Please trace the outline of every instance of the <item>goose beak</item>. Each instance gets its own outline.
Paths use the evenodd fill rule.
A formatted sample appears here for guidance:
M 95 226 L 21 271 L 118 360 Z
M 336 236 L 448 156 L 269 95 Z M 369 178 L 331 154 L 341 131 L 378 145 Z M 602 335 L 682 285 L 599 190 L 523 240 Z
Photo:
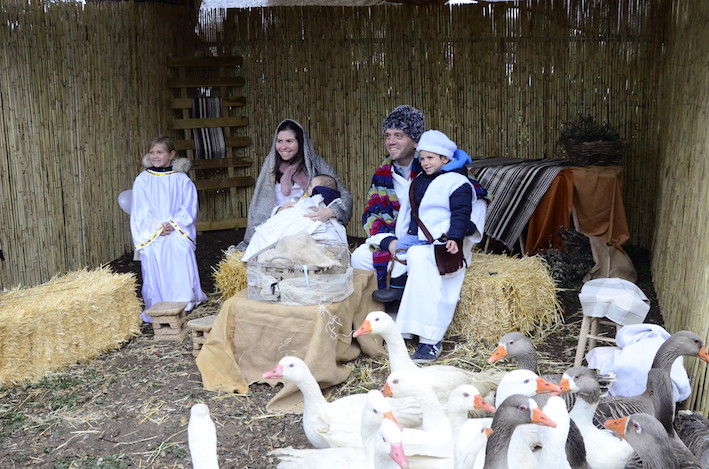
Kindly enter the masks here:
M 488 412 L 495 412 L 495 407 L 488 403 L 483 400 L 483 396 L 481 394 L 477 394 L 474 398 L 474 409 L 479 411 Z
M 369 320 L 365 320 L 357 330 L 353 333 L 353 337 L 358 337 L 362 335 L 366 335 L 372 333 L 371 324 Z
M 621 438 L 625 438 L 625 431 L 629 417 L 623 417 L 623 418 L 608 420 L 603 423 L 603 426 L 611 431 Z
M 566 377 L 562 377 L 559 383 L 559 387 L 561 392 L 571 392 L 569 379 L 566 378 Z
M 699 358 L 705 362 L 709 363 L 709 353 L 706 348 L 705 346 L 702 346 L 697 356 Z
M 493 429 L 489 427 L 485 427 L 484 430 L 486 437 L 488 437 L 488 439 L 493 432 Z
M 268 379 L 283 378 L 283 366 L 279 364 L 273 369 L 264 373 L 262 376 L 262 378 Z
M 395 417 L 392 411 L 388 411 L 390 412 L 385 412 L 383 415 L 384 418 L 388 419 L 397 425 L 397 427 L 401 430 L 403 430 L 403 425 L 399 423 L 397 419 Z
M 398 443 L 392 443 L 389 455 L 402 469 L 407 469 L 409 466 L 408 461 L 405 455 L 402 443 L 400 442 Z
M 506 357 L 507 357 L 507 353 L 506 348 L 503 344 L 499 344 L 491 356 L 489 358 L 487 363 L 492 364 Z
M 558 385 L 549 382 L 538 376 L 537 381 L 537 393 L 560 392 L 560 389 Z
M 391 389 L 388 383 L 385 383 L 382 393 L 385 397 L 393 397 L 393 394 Z
M 531 418 L 532 423 L 539 425 L 551 427 L 557 427 L 556 423 L 547 416 L 538 408 L 534 408 L 532 412 L 532 420 Z

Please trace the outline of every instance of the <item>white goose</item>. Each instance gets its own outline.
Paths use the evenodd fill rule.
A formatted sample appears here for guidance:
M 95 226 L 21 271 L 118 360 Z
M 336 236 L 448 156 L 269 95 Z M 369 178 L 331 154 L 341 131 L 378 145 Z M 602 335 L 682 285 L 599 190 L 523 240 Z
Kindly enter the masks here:
M 209 408 L 206 404 L 200 403 L 192 406 L 190 412 L 190 417 L 188 425 L 188 444 L 194 469 L 219 469 L 217 451 L 217 442 L 216 427 L 210 416 Z
M 420 370 L 422 379 L 430 385 L 440 401 L 447 404 L 449 393 L 458 386 L 465 384 L 474 384 L 486 399 L 490 401 L 504 372 L 494 370 L 474 372 L 447 365 L 432 365 L 420 367 L 411 360 L 403 338 L 394 321 L 386 312 L 380 311 L 369 312 L 363 324 L 354 332 L 354 337 L 372 333 L 382 336 L 386 344 L 389 357 L 390 372 L 395 372 L 401 370 Z
M 577 395 L 574 406 L 569 414 L 581 432 L 586 450 L 587 460 L 592 469 L 623 469 L 627 461 L 631 459 L 635 452 L 629 443 L 605 429 L 599 429 L 593 422 L 593 417 L 601 395 L 601 389 L 594 372 L 585 367 L 580 366 L 571 368 L 564 373 L 560 382 L 561 392 L 571 392 Z
M 485 426 L 477 419 L 468 419 L 468 413 L 473 410 L 481 410 L 494 413 L 495 409 L 492 405 L 484 402 L 478 390 L 472 385 L 461 385 L 451 392 L 449 399 L 448 412 L 452 432 L 454 439 L 453 455 L 454 469 L 481 468 L 484 462 L 484 451 L 481 451 L 485 445 L 491 429 Z
M 408 462 L 403 452 L 401 430 L 395 422 L 389 407 L 380 391 L 374 389 L 366 394 L 367 400 L 361 415 L 361 438 L 364 443 L 363 448 L 353 447 L 340 448 L 308 449 L 278 448 L 268 454 L 279 459 L 278 469 L 327 469 L 338 468 L 361 469 L 383 469 L 408 468 Z
M 303 395 L 303 428 L 306 436 L 314 448 L 344 447 L 351 446 L 362 446 L 362 440 L 360 434 L 362 410 L 367 400 L 367 394 L 356 394 L 348 396 L 329 402 L 325 398 L 316 380 L 303 360 L 292 356 L 283 357 L 274 369 L 263 374 L 264 379 L 285 379 L 295 384 Z M 406 422 L 410 425 L 418 425 L 421 421 L 421 411 L 412 399 L 406 400 L 395 399 L 391 402 L 395 417 L 400 421 Z

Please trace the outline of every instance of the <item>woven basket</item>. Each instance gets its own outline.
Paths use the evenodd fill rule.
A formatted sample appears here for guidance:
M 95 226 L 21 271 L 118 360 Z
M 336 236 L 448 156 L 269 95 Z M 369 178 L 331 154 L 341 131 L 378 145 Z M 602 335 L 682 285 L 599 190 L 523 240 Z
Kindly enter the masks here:
M 592 142 L 570 143 L 565 146 L 567 157 L 572 162 L 585 166 L 589 166 L 596 165 L 601 166 L 616 165 L 620 164 L 626 148 L 626 142 L 622 140 L 610 141 L 604 141 L 601 140 Z

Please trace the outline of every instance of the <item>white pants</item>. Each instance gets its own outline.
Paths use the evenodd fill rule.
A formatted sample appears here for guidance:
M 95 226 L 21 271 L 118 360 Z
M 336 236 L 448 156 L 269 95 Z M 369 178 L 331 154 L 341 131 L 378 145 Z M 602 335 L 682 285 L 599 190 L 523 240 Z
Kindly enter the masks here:
M 459 298 L 465 275 L 466 269 L 462 268 L 455 272 L 440 276 L 436 263 L 432 244 L 423 246 L 413 246 L 408 250 L 407 261 L 408 278 L 396 319 L 397 326 L 402 334 L 411 334 L 419 336 L 429 343 L 436 343 L 444 338 L 446 332 L 452 320 Z

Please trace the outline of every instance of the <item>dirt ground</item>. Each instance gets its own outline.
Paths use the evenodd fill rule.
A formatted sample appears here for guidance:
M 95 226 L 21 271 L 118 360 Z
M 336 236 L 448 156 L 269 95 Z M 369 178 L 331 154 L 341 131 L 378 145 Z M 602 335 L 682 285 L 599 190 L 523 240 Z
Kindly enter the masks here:
M 0 389 L 0 468 L 30 467 L 59 469 L 70 468 L 192 468 L 186 439 L 190 406 L 201 401 L 208 404 L 217 427 L 220 467 L 260 469 L 276 467 L 275 461 L 267 455 L 270 450 L 281 446 L 307 447 L 300 415 L 279 415 L 266 412 L 265 405 L 277 391 L 266 385 L 251 385 L 248 396 L 225 395 L 204 390 L 192 353 L 192 344 L 189 338 L 179 344 L 154 342 L 151 325 L 144 325 L 142 333 L 117 350 L 86 363 L 75 365 L 61 373 L 49 375 L 38 384 Z M 573 360 L 580 319 L 578 293 L 588 254 L 581 249 L 574 254 L 553 256 L 548 259 L 556 281 L 565 288 L 559 292 L 566 324 L 556 330 L 537 347 L 543 359 L 570 364 Z M 212 273 L 227 247 L 240 241 L 243 232 L 230 230 L 204 233 L 198 236 L 197 256 L 203 288 L 210 297 L 210 301 L 196 309 L 190 317 L 198 317 L 218 313 L 219 303 L 213 292 Z M 638 283 L 653 305 L 646 321 L 663 324 L 651 278 L 648 251 L 640 249 L 627 248 L 638 272 Z M 133 272 L 140 278 L 140 263 L 132 261 L 132 252 L 110 263 L 115 272 Z M 379 386 L 385 381 L 385 363 L 361 356 L 354 364 L 373 368 Z M 446 341 L 444 355 L 456 345 Z

